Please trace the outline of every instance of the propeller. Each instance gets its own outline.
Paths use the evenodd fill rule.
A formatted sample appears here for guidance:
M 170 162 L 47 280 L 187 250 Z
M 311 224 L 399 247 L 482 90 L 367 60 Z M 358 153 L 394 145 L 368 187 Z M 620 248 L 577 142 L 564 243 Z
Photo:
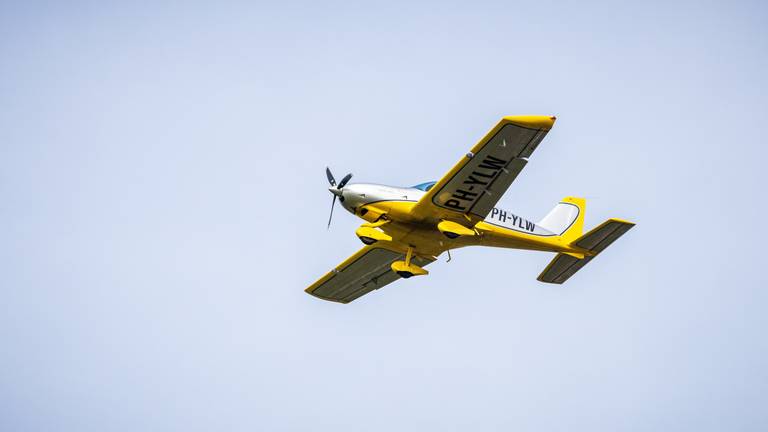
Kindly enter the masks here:
M 338 197 L 340 201 L 344 202 L 344 198 L 341 192 L 343 188 L 349 181 L 352 177 L 352 172 L 343 177 L 341 181 L 337 184 L 333 175 L 328 167 L 326 169 L 326 175 L 329 182 L 331 186 L 329 190 L 333 195 L 332 204 L 328 224 L 328 228 L 330 228 L 333 212 L 335 206 L 336 198 Z

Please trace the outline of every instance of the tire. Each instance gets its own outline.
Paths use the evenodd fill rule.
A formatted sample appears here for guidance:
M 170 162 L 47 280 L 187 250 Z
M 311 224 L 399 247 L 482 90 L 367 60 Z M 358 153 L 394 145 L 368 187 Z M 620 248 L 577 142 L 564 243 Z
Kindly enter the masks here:
M 406 271 L 398 271 L 397 274 L 403 278 L 407 279 L 413 276 L 413 273 Z
M 364 236 L 359 237 L 359 238 L 363 243 L 367 245 L 371 245 L 377 242 L 377 240 L 370 237 Z

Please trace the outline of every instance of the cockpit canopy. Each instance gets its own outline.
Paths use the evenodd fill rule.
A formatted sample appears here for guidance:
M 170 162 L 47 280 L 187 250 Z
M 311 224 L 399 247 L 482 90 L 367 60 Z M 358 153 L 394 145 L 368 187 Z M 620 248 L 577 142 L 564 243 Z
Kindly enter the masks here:
M 418 184 L 414 186 L 412 186 L 412 188 L 421 190 L 426 192 L 430 190 L 437 182 L 435 181 L 429 181 L 431 182 L 426 182 Z

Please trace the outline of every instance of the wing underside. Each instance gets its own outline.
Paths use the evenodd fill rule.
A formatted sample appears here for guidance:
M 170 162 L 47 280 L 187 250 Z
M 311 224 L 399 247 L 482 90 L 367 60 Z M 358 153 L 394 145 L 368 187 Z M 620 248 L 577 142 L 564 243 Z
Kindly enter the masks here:
M 519 116 L 504 118 L 447 173 L 417 204 L 414 209 L 414 214 L 420 217 L 438 219 L 466 215 L 480 221 L 487 216 L 527 163 L 527 159 L 533 152 L 554 124 L 554 117 L 544 116 Z
M 321 299 L 343 303 L 348 303 L 372 291 L 383 287 L 401 278 L 390 267 L 393 262 L 404 259 L 403 254 L 379 247 L 366 246 L 308 288 L 306 292 Z M 422 268 L 435 260 L 421 257 L 414 256 L 411 261 Z

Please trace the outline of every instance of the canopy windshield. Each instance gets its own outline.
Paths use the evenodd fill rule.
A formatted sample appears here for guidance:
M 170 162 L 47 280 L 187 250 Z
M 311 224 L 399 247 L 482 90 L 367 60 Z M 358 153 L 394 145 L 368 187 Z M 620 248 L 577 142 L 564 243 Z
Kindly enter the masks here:
M 412 186 L 412 188 L 417 189 L 424 191 L 429 191 L 436 183 L 436 181 L 432 181 L 423 183 Z

